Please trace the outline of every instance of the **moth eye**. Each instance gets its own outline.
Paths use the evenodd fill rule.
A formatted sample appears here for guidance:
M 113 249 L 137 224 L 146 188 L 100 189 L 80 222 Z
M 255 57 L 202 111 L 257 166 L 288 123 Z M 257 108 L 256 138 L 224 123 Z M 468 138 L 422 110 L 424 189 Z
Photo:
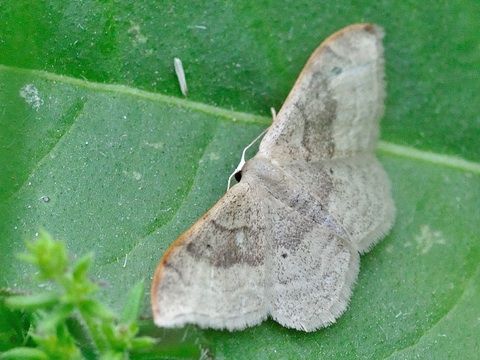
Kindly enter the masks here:
M 287 258 L 288 254 L 287 256 L 287 253 L 283 253 L 281 256 L 284 258 Z
M 237 182 L 240 182 L 242 177 L 242 172 L 240 171 L 236 173 L 235 174 L 234 176 Z

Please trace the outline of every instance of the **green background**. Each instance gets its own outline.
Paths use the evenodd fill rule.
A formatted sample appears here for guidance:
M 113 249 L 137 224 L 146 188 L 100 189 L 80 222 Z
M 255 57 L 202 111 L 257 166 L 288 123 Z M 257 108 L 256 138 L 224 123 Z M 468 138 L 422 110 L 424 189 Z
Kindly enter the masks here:
M 384 27 L 387 82 L 386 112 L 382 122 L 382 139 L 378 154 L 392 180 L 398 218 L 390 235 L 362 259 L 361 271 L 349 309 L 332 327 L 308 334 L 285 329 L 271 321 L 242 332 L 202 331 L 192 327 L 174 332 L 144 328 L 180 344 L 186 332 L 200 347 L 221 358 L 254 357 L 263 358 L 438 358 L 474 358 L 480 347 L 480 231 L 480 170 L 478 145 L 480 136 L 480 21 L 480 1 L 377 2 L 261 1 L 223 2 L 127 1 L 4 1 L 0 4 L 0 286 L 15 291 L 31 288 L 31 269 L 18 263 L 13 256 L 24 248 L 23 240 L 42 228 L 66 243 L 72 256 L 94 251 L 95 259 L 94 275 L 106 285 L 102 297 L 117 310 L 121 307 L 127 290 L 142 277 L 149 283 L 156 265 L 167 246 L 223 195 L 228 176 L 236 166 L 242 149 L 270 123 L 270 106 L 278 110 L 308 57 L 324 38 L 340 28 L 356 22 L 372 22 Z M 173 69 L 174 56 L 183 60 L 189 91 L 187 99 L 182 96 Z M 0 330 L 1 340 L 11 339 L 7 325 Z M 144 314 L 149 317 L 147 293 Z

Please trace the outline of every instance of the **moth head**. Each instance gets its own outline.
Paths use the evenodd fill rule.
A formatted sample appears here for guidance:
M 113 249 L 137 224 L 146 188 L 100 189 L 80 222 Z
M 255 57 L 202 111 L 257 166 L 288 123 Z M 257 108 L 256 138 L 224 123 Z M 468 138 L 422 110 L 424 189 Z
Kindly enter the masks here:
M 249 181 L 249 179 L 259 179 L 267 180 L 270 182 L 281 182 L 284 178 L 284 173 L 278 167 L 273 165 L 271 161 L 265 157 L 259 154 L 258 153 L 255 157 L 247 161 L 240 171 L 235 174 L 235 177 L 238 181 L 237 177 L 246 181 Z

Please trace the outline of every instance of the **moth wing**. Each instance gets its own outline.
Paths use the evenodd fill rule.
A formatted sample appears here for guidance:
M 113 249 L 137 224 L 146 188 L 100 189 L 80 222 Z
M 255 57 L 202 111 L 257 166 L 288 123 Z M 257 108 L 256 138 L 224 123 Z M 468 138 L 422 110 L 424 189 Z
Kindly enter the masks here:
M 387 175 L 382 166 L 373 154 L 363 154 L 346 158 L 310 163 L 292 163 L 282 168 L 290 178 L 288 187 L 292 188 L 296 186 L 301 187 L 303 193 L 307 194 L 317 201 L 322 204 L 323 208 L 346 233 L 346 238 L 358 252 L 368 251 L 375 243 L 386 235 L 394 223 L 395 215 L 395 208 L 391 193 L 391 186 Z
M 359 271 L 359 254 L 349 242 L 341 236 L 342 230 L 336 226 L 320 204 L 311 202 L 309 209 L 302 207 L 303 200 L 296 194 L 292 194 L 291 200 L 266 197 L 264 208 L 269 209 L 270 215 L 266 216 L 268 239 L 266 250 L 266 289 L 270 315 L 283 326 L 305 331 L 311 331 L 330 325 L 345 311 L 351 294 L 351 290 Z
M 259 323 L 267 317 L 267 310 L 264 297 L 265 228 L 261 212 L 254 200 L 248 185 L 240 183 L 235 186 L 209 211 L 175 242 L 164 255 L 155 272 L 151 293 L 152 310 L 155 324 L 162 327 L 178 327 L 188 323 L 195 323 L 202 327 L 208 327 L 220 329 L 238 330 Z
M 315 161 L 337 157 L 344 157 L 361 152 L 372 151 L 376 145 L 379 134 L 379 122 L 383 113 L 385 92 L 383 49 L 382 42 L 383 32 L 381 28 L 368 24 L 360 24 L 350 26 L 330 36 L 317 48 L 308 61 L 278 114 L 261 143 L 259 153 L 281 164 L 296 161 Z

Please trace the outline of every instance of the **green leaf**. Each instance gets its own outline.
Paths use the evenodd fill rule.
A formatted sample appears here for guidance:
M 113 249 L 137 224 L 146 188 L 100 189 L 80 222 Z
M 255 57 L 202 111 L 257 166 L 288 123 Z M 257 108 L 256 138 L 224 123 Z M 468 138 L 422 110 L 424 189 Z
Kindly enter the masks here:
M 52 311 L 40 311 L 35 314 L 37 320 L 36 322 L 37 332 L 41 334 L 55 334 L 57 328 L 62 325 L 71 314 L 74 309 L 73 305 L 68 304 L 55 307 Z
M 5 303 L 12 309 L 28 309 L 32 310 L 40 308 L 47 307 L 57 304 L 59 301 L 59 294 L 54 292 L 49 292 L 45 293 L 31 295 L 21 295 L 11 296 L 5 299 Z
M 133 350 L 140 350 L 152 348 L 151 347 L 159 342 L 154 339 L 146 336 L 141 336 L 143 337 L 139 337 L 132 339 L 131 344 Z
M 81 259 L 77 260 L 72 269 L 72 273 L 74 280 L 78 281 L 79 282 L 87 282 L 85 278 L 87 274 L 87 272 L 91 264 L 93 259 L 93 254 L 89 254 L 84 256 Z
M 27 346 L 29 343 L 29 339 L 27 334 L 30 326 L 30 316 L 23 311 L 13 310 L 5 304 L 5 297 L 2 293 L 0 296 L 0 319 L 3 319 L 0 322 L 0 352 L 3 352 L 9 349 L 20 346 Z
M 96 300 L 89 299 L 84 301 L 78 304 L 79 308 L 83 315 L 91 317 L 95 317 L 100 319 L 111 320 L 115 319 L 116 317 L 115 313 L 114 313 L 102 303 Z
M 405 358 L 415 355 L 422 358 L 477 357 L 480 335 L 475 306 L 480 300 L 480 236 L 478 230 L 480 187 L 479 149 L 480 121 L 478 67 L 480 56 L 478 44 L 480 3 L 475 1 L 373 2 L 364 0 L 350 3 L 308 1 L 284 2 L 162 2 L 146 0 L 139 7 L 128 1 L 100 2 L 6 0 L 0 7 L 0 210 L 1 251 L 0 258 L 1 286 L 12 292 L 22 289 L 36 290 L 29 276 L 32 267 L 18 263 L 13 255 L 23 250 L 23 241 L 42 227 L 67 244 L 68 254 L 95 253 L 94 275 L 105 285 L 103 298 L 119 311 L 129 290 L 141 279 L 151 277 L 157 262 L 169 245 L 224 194 L 227 178 L 236 166 L 242 149 L 270 123 L 269 108 L 280 106 L 311 52 L 329 34 L 351 23 L 368 21 L 384 26 L 387 35 L 385 39 L 388 92 L 379 155 L 392 180 L 398 214 L 396 224 L 389 236 L 362 258 L 361 271 L 349 308 L 335 325 L 308 335 L 282 328 L 272 321 L 241 332 L 198 331 L 202 349 L 209 348 L 216 357 L 234 358 L 241 354 L 246 357 Z M 173 69 L 173 57 L 183 60 L 189 91 L 188 98 L 182 97 Z M 142 313 L 149 316 L 147 296 Z
M 47 357 L 62 360 L 82 360 L 82 355 L 76 345 L 74 340 L 70 334 L 67 327 L 64 323 L 60 324 L 57 329 L 48 329 L 48 325 L 54 326 L 55 320 L 44 319 L 45 323 L 50 323 L 44 327 L 40 327 L 38 332 L 30 334 L 32 338 L 42 349 L 49 356 Z
M 0 354 L 0 359 L 9 359 L 14 360 L 12 359 L 27 360 L 48 360 L 48 356 L 43 351 L 36 349 L 20 347 L 13 349 Z
M 26 242 L 26 246 L 29 252 L 28 254 L 17 254 L 19 259 L 36 266 L 39 270 L 38 277 L 43 280 L 50 280 L 59 278 L 63 275 L 67 267 L 68 261 L 64 243 L 52 241 L 51 237 L 45 232 L 40 232 L 39 236 L 36 240 Z
M 135 322 L 140 314 L 141 306 L 144 298 L 145 292 L 145 288 L 143 280 L 136 284 L 131 288 L 129 292 L 124 306 L 120 318 L 120 323 L 127 325 Z

